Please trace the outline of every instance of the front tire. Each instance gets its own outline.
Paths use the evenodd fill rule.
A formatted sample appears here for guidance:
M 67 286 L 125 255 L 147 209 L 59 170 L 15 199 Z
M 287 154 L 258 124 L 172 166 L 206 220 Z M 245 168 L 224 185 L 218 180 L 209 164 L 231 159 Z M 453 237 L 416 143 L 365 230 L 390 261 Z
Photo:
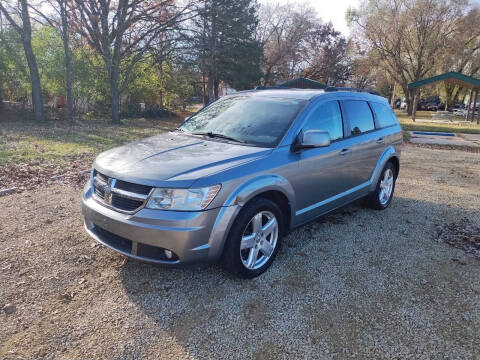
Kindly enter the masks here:
M 225 245 L 225 249 L 222 260 L 224 267 L 233 274 L 242 278 L 253 278 L 259 276 L 268 269 L 275 258 L 280 247 L 281 237 L 284 232 L 284 221 L 282 213 L 279 207 L 272 201 L 261 197 L 257 197 L 247 203 L 240 212 L 235 220 L 230 231 Z
M 387 208 L 390 204 L 392 200 L 395 187 L 396 177 L 396 171 L 394 165 L 390 162 L 388 162 L 383 169 L 378 181 L 376 188 L 374 192 L 370 194 L 367 200 L 367 204 L 370 208 L 378 210 L 383 210 Z

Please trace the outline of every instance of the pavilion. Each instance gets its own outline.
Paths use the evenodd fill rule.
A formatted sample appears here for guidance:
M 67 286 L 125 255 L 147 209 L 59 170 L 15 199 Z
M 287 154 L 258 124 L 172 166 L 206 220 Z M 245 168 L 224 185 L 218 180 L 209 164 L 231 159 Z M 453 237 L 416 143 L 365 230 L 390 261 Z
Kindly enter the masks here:
M 415 89 L 414 102 L 412 112 L 412 120 L 415 121 L 417 104 L 418 102 L 418 89 L 424 86 L 434 83 L 438 82 L 443 81 L 455 84 L 465 88 L 470 89 L 470 94 L 468 106 L 467 111 L 467 120 L 471 117 L 471 121 L 474 121 L 476 102 L 477 104 L 477 99 L 480 88 L 480 79 L 475 78 L 461 73 L 455 72 L 448 72 L 443 74 L 435 76 L 407 84 L 409 89 Z M 480 110 L 477 119 L 477 125 L 480 121 Z M 474 100 L 473 111 L 471 111 L 472 98 Z

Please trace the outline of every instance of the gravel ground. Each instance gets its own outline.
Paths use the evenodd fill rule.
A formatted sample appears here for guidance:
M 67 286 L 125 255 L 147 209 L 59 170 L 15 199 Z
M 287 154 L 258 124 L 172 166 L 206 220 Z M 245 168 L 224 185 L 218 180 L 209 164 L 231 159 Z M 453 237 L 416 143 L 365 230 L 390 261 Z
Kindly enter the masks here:
M 480 359 L 480 261 L 474 256 L 436 240 L 436 229 L 443 224 L 464 221 L 480 224 L 480 158 L 478 153 L 428 149 L 410 145 L 405 147 L 395 197 L 389 209 L 379 212 L 353 205 L 295 231 L 285 239 L 283 248 L 270 270 L 259 278 L 249 281 L 235 279 L 217 266 L 181 269 L 167 269 L 130 260 L 93 243 L 83 230 L 79 200 L 80 190 L 69 186 L 57 186 L 1 197 L 0 273 L 1 277 L 0 359 L 203 359 L 360 358 L 447 358 Z

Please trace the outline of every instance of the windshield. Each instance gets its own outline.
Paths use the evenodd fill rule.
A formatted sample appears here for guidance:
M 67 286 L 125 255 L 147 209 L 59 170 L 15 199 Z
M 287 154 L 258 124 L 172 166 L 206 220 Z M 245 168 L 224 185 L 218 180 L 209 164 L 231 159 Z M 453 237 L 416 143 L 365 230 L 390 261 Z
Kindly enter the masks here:
M 275 147 L 280 141 L 296 115 L 303 106 L 305 101 L 295 99 L 265 98 L 247 96 L 243 95 L 228 97 L 218 100 L 185 121 L 179 128 L 184 131 L 192 133 L 207 133 L 211 136 L 217 134 L 248 144 L 266 147 Z

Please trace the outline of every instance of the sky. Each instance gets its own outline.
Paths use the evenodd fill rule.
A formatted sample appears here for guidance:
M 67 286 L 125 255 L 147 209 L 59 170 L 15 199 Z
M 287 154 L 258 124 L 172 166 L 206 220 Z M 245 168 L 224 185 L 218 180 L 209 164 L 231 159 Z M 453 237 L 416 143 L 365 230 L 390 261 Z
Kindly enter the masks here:
M 316 9 L 318 14 L 325 23 L 331 21 L 333 25 L 336 30 L 342 32 L 343 35 L 349 35 L 349 30 L 347 24 L 345 20 L 345 13 L 349 6 L 355 7 L 359 4 L 359 0 L 311 0 L 306 2 Z
M 347 24 L 345 20 L 345 13 L 349 6 L 355 7 L 359 5 L 360 0 L 277 0 L 280 2 L 298 2 L 305 3 L 309 4 L 316 9 L 318 14 L 324 22 L 332 22 L 336 30 L 341 32 L 345 36 L 349 36 L 349 30 Z M 480 5 L 480 0 L 470 0 L 470 4 Z M 262 3 L 269 0 L 260 0 Z
M 356 7 L 359 3 L 360 0 L 275 0 L 281 2 L 302 3 L 306 3 L 315 8 L 318 14 L 325 23 L 331 21 L 337 31 L 339 31 L 346 36 L 350 33 L 345 20 L 345 13 L 349 6 Z M 266 2 L 269 0 L 259 0 L 262 2 Z

